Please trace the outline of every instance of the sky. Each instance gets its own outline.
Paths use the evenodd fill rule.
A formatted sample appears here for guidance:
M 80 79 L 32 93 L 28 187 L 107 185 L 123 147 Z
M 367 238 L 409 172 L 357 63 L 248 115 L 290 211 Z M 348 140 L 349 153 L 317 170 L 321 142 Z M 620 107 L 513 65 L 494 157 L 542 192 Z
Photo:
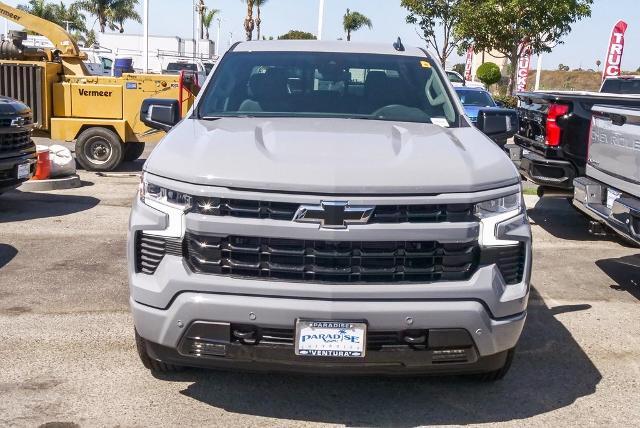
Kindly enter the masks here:
M 637 70 L 640 66 L 640 0 L 594 0 L 591 17 L 574 24 L 571 33 L 563 39 L 564 43 L 554 48 L 552 52 L 543 56 L 543 69 L 556 69 L 560 62 L 573 68 L 596 68 L 595 62 L 599 59 L 603 62 L 612 28 L 618 19 L 624 19 L 629 24 L 622 66 L 624 70 Z M 323 38 L 330 41 L 343 37 L 342 18 L 347 8 L 358 11 L 369 17 L 373 24 L 373 30 L 363 29 L 352 35 L 352 40 L 393 43 L 399 35 L 405 44 L 424 46 L 424 42 L 416 35 L 416 27 L 405 22 L 407 12 L 400 5 L 400 0 L 325 0 L 325 22 Z M 262 35 L 276 37 L 293 29 L 317 33 L 317 25 L 319 0 L 269 0 L 262 9 Z M 193 34 L 193 0 L 150 0 L 150 34 L 173 35 L 190 39 Z M 247 10 L 241 0 L 205 0 L 206 6 L 221 10 L 221 51 L 229 46 L 229 40 L 238 41 L 244 39 L 243 20 Z M 142 34 L 142 26 L 133 21 L 124 25 L 127 33 Z M 8 4 L 14 6 L 27 0 L 1 0 Z M 217 28 L 217 22 L 210 31 L 212 39 L 216 40 Z M 463 62 L 462 58 L 453 57 L 450 63 Z M 95 18 L 88 18 L 89 27 L 95 25 Z M 62 0 L 68 4 L 72 0 Z M 140 11 L 142 15 L 142 0 L 141 1 Z

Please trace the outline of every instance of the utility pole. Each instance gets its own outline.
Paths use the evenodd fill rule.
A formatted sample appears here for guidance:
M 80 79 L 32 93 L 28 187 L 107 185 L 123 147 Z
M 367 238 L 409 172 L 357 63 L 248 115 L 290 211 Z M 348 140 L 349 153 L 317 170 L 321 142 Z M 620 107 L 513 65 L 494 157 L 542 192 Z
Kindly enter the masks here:
M 149 0 L 143 0 L 143 54 L 144 64 L 143 71 L 145 74 L 149 72 Z
M 541 52 L 538 56 L 537 65 L 537 69 L 535 83 L 535 91 L 538 91 L 540 86 L 540 82 L 542 69 L 542 61 L 543 55 Z
M 317 38 L 318 40 L 322 40 L 323 27 L 324 21 L 324 0 L 319 0 L 319 6 L 318 27 L 318 31 Z
M 65 20 L 61 21 L 64 22 L 66 25 L 66 32 L 69 33 L 70 29 L 69 25 L 71 25 L 69 24 L 73 22 L 71 21 Z

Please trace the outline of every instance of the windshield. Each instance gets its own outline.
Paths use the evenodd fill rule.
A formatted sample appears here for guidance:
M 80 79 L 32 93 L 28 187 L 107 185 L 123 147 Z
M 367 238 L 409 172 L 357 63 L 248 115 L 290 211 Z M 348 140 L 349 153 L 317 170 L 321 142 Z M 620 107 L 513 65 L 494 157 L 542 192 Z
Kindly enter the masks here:
M 481 91 L 470 91 L 457 91 L 459 98 L 460 96 L 461 103 L 465 106 L 495 107 L 496 106 L 495 102 L 492 98 L 487 92 Z
M 275 117 L 320 117 L 353 118 L 433 123 L 445 126 L 453 126 L 458 123 L 458 116 L 442 80 L 430 60 L 426 58 L 370 54 L 293 52 L 236 52 L 225 55 L 206 91 L 199 108 L 199 117 L 242 116 Z
M 600 91 L 604 93 L 625 94 L 640 94 L 640 79 L 606 79 Z
M 197 68 L 196 64 L 190 63 L 169 63 L 167 67 L 167 71 L 184 71 L 182 70 L 190 71 L 194 71 L 194 72 L 198 71 Z
M 454 83 L 464 83 L 463 79 L 456 73 L 449 71 L 446 72 L 446 73 L 450 81 Z
M 214 64 L 212 63 L 204 63 L 204 68 L 207 75 L 211 72 L 214 66 Z

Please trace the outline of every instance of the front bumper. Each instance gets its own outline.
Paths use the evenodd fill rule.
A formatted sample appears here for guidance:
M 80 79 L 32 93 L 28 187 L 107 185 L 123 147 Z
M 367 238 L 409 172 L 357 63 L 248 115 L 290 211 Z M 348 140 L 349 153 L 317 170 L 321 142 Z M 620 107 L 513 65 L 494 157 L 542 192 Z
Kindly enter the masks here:
M 0 192 L 14 189 L 20 186 L 20 184 L 30 179 L 35 172 L 36 163 L 35 144 L 33 153 L 23 154 L 16 156 L 0 158 Z M 21 179 L 17 179 L 17 169 L 19 164 L 30 163 L 30 173 L 29 177 Z
M 605 224 L 617 233 L 626 238 L 640 245 L 640 199 L 625 194 L 613 201 L 610 209 L 605 202 L 607 198 L 607 185 L 587 177 L 581 177 L 574 180 L 574 197 L 573 202 L 574 206 L 591 218 L 601 223 Z
M 515 347 L 522 330 L 526 316 L 531 266 L 531 237 L 528 224 L 504 231 L 509 237 L 524 244 L 526 251 L 524 274 L 520 283 L 507 286 L 496 264 L 480 267 L 468 280 L 425 283 L 366 283 L 342 284 L 276 281 L 194 273 L 182 257 L 166 254 L 152 275 L 137 273 L 135 267 L 135 233 L 140 230 L 160 234 L 188 230 L 207 230 L 213 233 L 270 233 L 314 239 L 314 235 L 326 233 L 340 237 L 339 232 L 318 231 L 317 226 L 299 225 L 272 227 L 268 220 L 242 221 L 235 219 L 182 216 L 181 225 L 172 224 L 169 216 L 135 200 L 132 210 L 128 251 L 132 310 L 137 331 L 146 343 L 148 354 L 167 363 L 187 366 L 256 368 L 269 367 L 273 369 L 322 371 L 322 367 L 341 368 L 353 372 L 412 370 L 423 372 L 461 372 L 485 371 L 504 363 L 507 351 Z M 353 362 L 310 360 L 295 356 L 292 346 L 249 345 L 221 339 L 225 349 L 224 355 L 204 358 L 181 353 L 180 347 L 190 326 L 198 322 L 212 322 L 233 325 L 252 325 L 258 328 L 293 329 L 298 318 L 321 320 L 366 320 L 369 331 L 402 332 L 408 330 L 433 331 L 455 329 L 464 331 L 471 340 L 465 363 L 437 364 L 432 361 L 432 350 L 397 349 L 371 350 L 364 359 Z M 372 227 L 369 235 L 354 227 L 347 231 L 355 240 L 373 236 L 381 240 L 403 239 L 404 234 L 416 239 L 469 239 L 466 234 L 478 234 L 478 224 L 462 228 L 454 222 L 424 226 L 407 225 L 408 230 L 391 231 Z

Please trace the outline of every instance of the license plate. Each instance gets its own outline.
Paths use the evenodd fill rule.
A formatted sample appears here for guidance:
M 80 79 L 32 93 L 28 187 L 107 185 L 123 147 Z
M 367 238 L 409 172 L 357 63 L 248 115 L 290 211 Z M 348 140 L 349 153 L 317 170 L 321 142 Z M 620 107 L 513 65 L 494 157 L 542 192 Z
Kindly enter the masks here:
M 360 322 L 326 321 L 318 321 L 298 320 L 296 323 L 296 334 L 295 351 L 296 355 L 318 357 L 360 358 L 365 357 L 367 324 Z
M 17 168 L 17 178 L 20 179 L 29 178 L 30 174 L 30 165 L 29 163 L 25 163 L 23 164 L 19 164 Z
M 611 188 L 610 187 L 607 191 L 607 208 L 611 210 L 616 199 L 617 199 L 621 196 L 621 192 Z

